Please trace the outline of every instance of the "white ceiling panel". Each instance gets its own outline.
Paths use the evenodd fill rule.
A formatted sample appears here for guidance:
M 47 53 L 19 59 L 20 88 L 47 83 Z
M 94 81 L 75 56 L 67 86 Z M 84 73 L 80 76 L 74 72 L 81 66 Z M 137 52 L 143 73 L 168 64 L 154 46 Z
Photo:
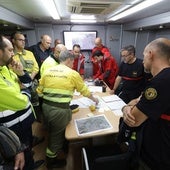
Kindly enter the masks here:
M 76 14 L 89 15 L 93 14 L 98 19 L 96 20 L 100 22 L 105 23 L 107 22 L 109 17 L 113 15 L 116 12 L 122 9 L 127 5 L 130 5 L 127 7 L 133 6 L 132 1 L 135 1 L 133 0 L 54 0 L 56 6 L 61 18 L 61 20 L 54 20 L 50 15 L 45 9 L 41 0 L 0 0 L 0 6 L 13 13 L 26 19 L 31 22 L 48 23 L 57 24 L 57 23 L 61 24 L 66 23 L 70 23 L 70 21 L 71 15 Z M 135 15 L 129 16 L 126 17 L 115 22 L 111 22 L 111 23 L 122 24 L 139 20 L 140 19 L 146 18 L 157 14 L 161 14 L 170 11 L 170 1 L 168 0 L 164 0 L 158 4 L 139 12 L 135 13 Z M 10 24 L 11 20 L 10 18 L 8 23 L 8 20 L 4 20 L 7 16 L 6 17 L 4 12 L 0 17 L 0 23 L 1 25 L 5 23 L 7 23 Z M 137 3 L 138 3 L 143 0 L 138 0 Z M 45 1 L 49 1 L 47 0 L 42 0 Z

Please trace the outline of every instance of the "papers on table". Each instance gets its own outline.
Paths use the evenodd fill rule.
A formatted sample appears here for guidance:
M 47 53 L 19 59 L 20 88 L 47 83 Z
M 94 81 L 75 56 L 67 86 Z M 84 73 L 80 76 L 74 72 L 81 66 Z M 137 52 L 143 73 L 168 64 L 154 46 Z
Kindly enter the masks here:
M 105 101 L 103 102 L 110 102 L 123 100 L 121 99 L 116 95 L 108 95 L 110 96 L 105 96 L 101 98 Z
M 76 130 L 78 135 L 85 135 L 93 133 L 98 132 L 105 130 L 111 129 L 112 127 L 112 126 L 105 116 L 104 114 L 100 115 L 99 115 L 86 118 L 76 119 L 75 118 L 75 122 Z
M 82 103 L 77 99 L 73 99 L 70 103 L 70 105 L 76 104 L 79 105 L 79 108 L 87 108 L 87 105 L 85 105 Z
M 86 97 L 80 97 L 82 98 L 72 100 L 70 104 L 70 105 L 74 104 L 78 104 L 79 106 L 79 108 L 87 108 L 92 105 L 96 105 L 95 104 L 93 101 Z
M 106 105 L 112 110 L 116 110 L 120 109 L 124 106 L 127 105 L 121 100 L 116 100 L 118 101 L 107 102 Z
M 96 96 L 99 100 L 99 104 L 96 107 L 100 113 L 104 113 L 106 111 L 110 110 L 117 116 L 121 116 L 123 115 L 122 110 L 121 112 L 122 107 L 126 105 L 127 104 L 123 102 L 123 100 L 116 95 L 110 95 L 102 97 Z M 78 104 L 79 106 L 79 108 L 89 108 L 89 106 L 94 105 L 96 104 L 93 101 L 86 97 L 82 97 L 77 99 L 72 100 L 70 104 L 72 105 L 73 104 Z
M 120 98 L 116 95 L 111 95 L 103 97 L 102 98 L 108 107 L 112 110 L 118 110 L 122 108 L 122 107 L 126 105 L 126 103 Z
M 123 116 L 123 111 L 122 113 L 121 109 L 117 110 L 114 110 L 113 113 L 117 116 Z
M 95 86 L 95 83 L 93 79 L 88 79 L 90 80 L 85 80 L 85 83 L 88 87 L 91 93 L 92 92 L 93 93 L 98 92 L 102 92 L 102 86 Z
M 90 86 L 88 87 L 90 91 L 91 92 L 93 93 L 98 92 L 102 92 L 102 86 Z

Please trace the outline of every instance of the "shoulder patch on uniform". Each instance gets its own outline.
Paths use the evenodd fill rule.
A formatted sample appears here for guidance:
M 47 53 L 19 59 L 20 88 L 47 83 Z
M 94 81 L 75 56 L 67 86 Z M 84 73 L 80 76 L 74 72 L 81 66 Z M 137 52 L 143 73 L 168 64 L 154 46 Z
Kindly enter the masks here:
M 147 100 L 152 100 L 156 98 L 157 96 L 157 92 L 155 88 L 149 88 L 145 90 L 145 96 Z

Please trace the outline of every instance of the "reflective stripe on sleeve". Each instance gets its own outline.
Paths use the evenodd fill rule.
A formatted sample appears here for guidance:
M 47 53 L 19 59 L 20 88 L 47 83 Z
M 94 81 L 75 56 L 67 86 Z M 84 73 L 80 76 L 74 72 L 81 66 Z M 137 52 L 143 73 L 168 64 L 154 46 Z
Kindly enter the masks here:
M 32 114 L 32 110 L 31 107 L 28 111 L 19 117 L 9 122 L 5 123 L 3 123 L 4 126 L 9 127 L 10 127 L 18 123 L 23 121 L 25 119 L 31 114 Z

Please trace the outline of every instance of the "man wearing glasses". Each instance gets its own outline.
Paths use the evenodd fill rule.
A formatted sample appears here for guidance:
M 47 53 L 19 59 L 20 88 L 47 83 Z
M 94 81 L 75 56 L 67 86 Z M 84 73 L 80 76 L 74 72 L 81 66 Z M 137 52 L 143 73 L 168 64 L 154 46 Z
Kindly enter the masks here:
M 22 64 L 24 68 L 24 70 L 26 70 L 29 74 L 32 80 L 33 80 L 39 71 L 39 67 L 37 62 L 32 52 L 24 49 L 25 47 L 25 37 L 23 33 L 19 32 L 15 32 L 12 36 L 12 41 L 14 48 L 14 59 L 22 63 Z
M 144 71 L 143 61 L 135 56 L 135 47 L 132 45 L 128 45 L 130 46 L 123 47 L 121 51 L 122 61 L 122 62 L 120 65 L 118 76 L 116 78 L 114 86 L 110 93 L 112 94 L 116 94 L 126 103 L 127 103 L 133 99 L 139 97 L 144 88 L 146 79 L 145 76 L 146 73 Z

